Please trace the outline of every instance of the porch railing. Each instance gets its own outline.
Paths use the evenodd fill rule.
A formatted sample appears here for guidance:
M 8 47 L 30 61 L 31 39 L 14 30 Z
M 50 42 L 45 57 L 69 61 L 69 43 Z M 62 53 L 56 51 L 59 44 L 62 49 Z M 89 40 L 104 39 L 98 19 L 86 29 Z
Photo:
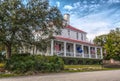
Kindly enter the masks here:
M 64 56 L 64 51 L 54 51 L 54 54 L 58 56 Z
M 97 55 L 97 58 L 100 59 L 101 59 L 101 55 Z
M 64 56 L 64 51 L 54 51 L 54 54 L 58 56 Z M 74 53 L 72 52 L 66 52 L 66 56 L 69 57 L 74 57 Z M 82 53 L 76 53 L 76 57 L 82 57 Z M 84 58 L 89 58 L 89 54 L 84 54 Z M 91 54 L 91 58 L 96 58 L 96 55 L 95 54 Z M 101 59 L 101 55 L 97 55 L 97 59 Z
M 76 53 L 76 57 L 82 57 L 82 53 Z
M 96 58 L 96 55 L 95 54 L 91 54 L 91 58 Z
M 84 58 L 89 58 L 89 54 L 84 54 Z
M 72 56 L 73 58 L 74 54 L 73 52 L 66 52 L 66 56 L 70 56 L 71 57 Z

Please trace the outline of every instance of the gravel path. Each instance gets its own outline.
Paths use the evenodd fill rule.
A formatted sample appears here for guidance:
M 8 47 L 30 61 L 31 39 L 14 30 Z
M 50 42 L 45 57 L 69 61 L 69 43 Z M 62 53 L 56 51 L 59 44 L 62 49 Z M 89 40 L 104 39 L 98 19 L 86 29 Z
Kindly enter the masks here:
M 120 81 L 120 70 L 115 70 L 111 71 L 101 71 L 89 72 L 85 72 L 71 73 L 63 73 L 53 74 L 43 75 L 29 76 L 15 77 L 8 78 L 4 78 L 0 79 L 0 81 Z

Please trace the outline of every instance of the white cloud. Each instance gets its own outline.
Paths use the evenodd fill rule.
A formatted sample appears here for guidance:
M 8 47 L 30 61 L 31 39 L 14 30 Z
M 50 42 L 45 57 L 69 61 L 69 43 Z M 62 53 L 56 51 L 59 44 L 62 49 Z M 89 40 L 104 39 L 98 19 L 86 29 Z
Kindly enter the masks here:
M 95 37 L 96 36 L 104 34 L 106 34 L 112 29 L 116 26 L 113 25 L 114 21 L 112 20 L 114 16 L 113 14 L 113 17 L 108 17 L 108 15 L 111 11 L 110 10 L 108 11 L 102 12 L 94 14 L 90 14 L 84 17 L 81 17 L 81 18 L 76 15 L 72 14 L 71 16 L 71 20 L 70 21 L 72 26 L 76 27 L 85 31 L 88 33 L 87 36 L 89 40 L 93 40 Z M 120 25 L 118 22 L 116 25 Z
M 73 3 L 73 5 L 66 5 L 65 4 L 64 9 L 71 10 L 78 8 L 80 8 L 82 6 L 80 2 L 75 2 L 77 3 Z
M 65 4 L 64 9 L 69 10 L 69 11 L 73 9 L 74 8 L 70 5 L 66 5 Z
M 73 4 L 74 8 L 77 8 L 81 6 L 80 3 L 81 2 L 77 2 Z
M 120 21 L 116 23 L 113 25 L 116 27 L 120 27 Z
M 58 0 L 56 3 L 57 7 L 60 7 L 60 2 Z
M 120 11 L 119 9 L 118 11 L 118 7 L 109 8 L 112 6 L 111 3 L 119 3 L 120 1 L 120 0 L 110 0 L 106 1 L 104 0 L 100 0 L 100 2 L 99 2 L 100 4 L 94 4 L 92 3 L 97 3 L 97 1 L 95 0 L 91 1 L 92 4 L 89 4 L 89 6 L 87 0 L 84 0 L 84 2 L 79 2 L 81 1 L 72 4 L 70 5 L 65 5 L 64 8 L 67 13 L 68 11 L 71 17 L 70 20 L 71 18 L 70 22 L 72 23 L 69 23 L 73 26 L 83 30 L 87 32 L 88 33 L 88 37 L 90 40 L 95 38 L 94 37 L 99 35 L 106 34 L 112 29 L 114 29 L 116 27 L 120 27 L 120 18 L 119 20 L 120 14 L 119 15 Z
M 99 11 L 99 9 L 96 9 L 100 7 L 100 4 L 89 4 L 91 5 L 86 4 L 86 1 L 83 2 L 85 3 L 84 5 L 82 1 L 82 3 L 80 2 L 76 2 L 70 5 L 64 5 L 63 9 L 68 12 L 73 14 L 77 13 L 78 14 L 79 13 L 83 15 L 85 15 L 89 13 L 87 12 L 92 12 L 93 13 L 95 11 Z M 87 13 L 84 13 L 85 12 Z
M 120 3 L 120 0 L 108 0 L 108 3 Z

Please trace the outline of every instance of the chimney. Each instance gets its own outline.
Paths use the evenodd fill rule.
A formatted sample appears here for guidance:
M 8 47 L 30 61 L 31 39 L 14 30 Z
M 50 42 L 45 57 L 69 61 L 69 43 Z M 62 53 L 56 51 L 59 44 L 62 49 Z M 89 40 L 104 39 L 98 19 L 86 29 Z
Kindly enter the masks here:
M 64 21 L 67 23 L 65 24 L 70 24 L 70 15 L 68 14 L 64 14 Z

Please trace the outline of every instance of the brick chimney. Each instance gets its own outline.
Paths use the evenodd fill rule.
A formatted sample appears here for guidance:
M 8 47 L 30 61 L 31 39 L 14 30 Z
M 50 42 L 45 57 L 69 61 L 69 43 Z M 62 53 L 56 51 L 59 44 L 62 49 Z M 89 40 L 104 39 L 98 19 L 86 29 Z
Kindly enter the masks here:
M 64 14 L 64 21 L 67 23 L 65 24 L 70 24 L 70 14 Z

